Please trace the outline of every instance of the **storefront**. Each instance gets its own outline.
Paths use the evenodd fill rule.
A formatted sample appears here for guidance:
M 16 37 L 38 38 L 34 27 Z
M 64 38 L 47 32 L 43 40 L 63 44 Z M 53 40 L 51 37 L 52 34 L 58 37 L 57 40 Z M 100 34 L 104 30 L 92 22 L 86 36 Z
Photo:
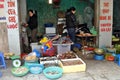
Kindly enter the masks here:
M 111 61 L 115 61 L 119 66 L 119 60 L 118 60 L 120 56 L 118 55 L 117 48 L 120 48 L 118 45 L 113 47 L 112 41 L 113 22 L 113 0 L 73 0 L 36 0 L 38 1 L 32 0 L 0 0 L 0 12 L 4 12 L 0 15 L 0 28 L 1 32 L 0 33 L 0 37 L 2 34 L 2 38 L 0 38 L 0 46 L 1 44 L 0 50 L 4 53 L 5 57 L 13 60 L 12 74 L 15 76 L 22 76 L 26 75 L 29 71 L 33 74 L 39 74 L 43 71 L 44 75 L 51 79 L 56 78 L 54 79 L 59 78 L 63 75 L 62 73 L 82 72 L 81 71 L 85 72 L 87 67 L 86 62 L 85 64 L 84 59 L 91 59 L 101 61 L 106 60 Z M 68 35 L 63 35 L 65 30 L 63 30 L 63 27 L 66 26 L 65 21 L 66 23 L 65 13 L 67 9 L 73 6 L 76 8 L 76 16 L 78 25 L 76 30 L 81 31 L 75 36 L 79 38 L 74 44 L 70 39 Z M 22 36 L 27 34 L 27 32 L 23 30 L 27 28 L 21 24 L 26 23 L 27 23 L 28 17 L 28 10 L 31 9 L 34 11 L 37 11 L 38 23 L 38 36 L 44 36 L 37 40 L 39 41 L 33 43 L 33 42 L 29 43 L 29 39 L 24 38 L 28 36 Z M 24 45 L 29 46 L 32 48 L 30 52 L 26 53 L 23 49 L 25 48 Z M 24 66 L 21 66 L 21 60 L 25 61 L 24 62 Z M 54 74 L 59 76 L 55 78 Z M 24 74 L 19 73 L 21 70 Z M 80 29 L 82 25 L 83 29 Z M 49 76 L 47 75 L 52 75 L 53 77 Z M 55 67 L 50 67 L 51 65 Z

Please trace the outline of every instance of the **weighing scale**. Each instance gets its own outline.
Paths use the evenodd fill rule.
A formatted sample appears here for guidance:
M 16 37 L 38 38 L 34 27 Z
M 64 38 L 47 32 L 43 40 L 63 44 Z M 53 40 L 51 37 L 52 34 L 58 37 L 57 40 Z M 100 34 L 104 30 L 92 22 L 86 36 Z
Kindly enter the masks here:
M 12 61 L 12 65 L 15 67 L 20 67 L 21 65 L 21 63 L 20 56 L 15 55 L 11 57 Z

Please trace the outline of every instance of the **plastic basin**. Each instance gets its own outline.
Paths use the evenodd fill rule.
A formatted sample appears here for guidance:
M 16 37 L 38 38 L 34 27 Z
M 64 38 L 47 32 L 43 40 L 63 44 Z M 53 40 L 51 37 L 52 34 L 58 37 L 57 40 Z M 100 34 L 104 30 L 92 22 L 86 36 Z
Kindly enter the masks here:
M 104 55 L 101 55 L 95 54 L 94 57 L 95 60 L 104 60 Z
M 111 53 L 115 53 L 116 51 L 116 49 L 114 48 L 107 48 L 107 51 Z
M 31 67 L 30 70 L 31 73 L 34 74 L 38 74 L 42 72 L 42 68 L 40 67 Z
M 49 67 L 48 67 L 43 70 L 44 75 L 48 78 L 51 79 L 56 79 L 61 77 L 63 72 L 63 69 L 59 67 L 53 66 Z
M 13 67 L 11 71 L 14 76 L 25 76 L 29 71 L 29 69 L 27 67 L 23 66 L 15 68 L 14 69 Z
M 30 66 L 29 69 L 32 74 L 38 74 L 42 72 L 44 68 L 43 64 L 34 64 Z

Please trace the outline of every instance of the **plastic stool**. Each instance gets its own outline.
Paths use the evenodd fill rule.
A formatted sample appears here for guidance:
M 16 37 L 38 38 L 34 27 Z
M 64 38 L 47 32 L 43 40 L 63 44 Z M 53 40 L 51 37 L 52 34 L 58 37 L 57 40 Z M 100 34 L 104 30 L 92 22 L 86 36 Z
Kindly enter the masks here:
M 6 65 L 3 54 L 4 53 L 0 52 L 0 67 L 2 67 L 6 68 Z
M 114 62 L 118 64 L 120 67 L 120 54 L 119 54 L 115 56 L 115 58 Z
M 2 77 L 2 72 L 0 72 L 0 77 Z

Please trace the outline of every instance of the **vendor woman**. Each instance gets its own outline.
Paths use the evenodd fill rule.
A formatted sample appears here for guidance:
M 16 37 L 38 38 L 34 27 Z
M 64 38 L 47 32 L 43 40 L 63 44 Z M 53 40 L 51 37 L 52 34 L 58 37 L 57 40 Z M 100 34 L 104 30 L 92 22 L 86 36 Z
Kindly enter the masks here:
M 30 28 L 31 32 L 31 42 L 36 42 L 37 40 L 37 31 L 38 23 L 37 18 L 37 14 L 34 10 L 30 10 L 28 11 L 29 15 L 29 19 L 26 25 L 25 23 L 25 26 L 28 26 Z

